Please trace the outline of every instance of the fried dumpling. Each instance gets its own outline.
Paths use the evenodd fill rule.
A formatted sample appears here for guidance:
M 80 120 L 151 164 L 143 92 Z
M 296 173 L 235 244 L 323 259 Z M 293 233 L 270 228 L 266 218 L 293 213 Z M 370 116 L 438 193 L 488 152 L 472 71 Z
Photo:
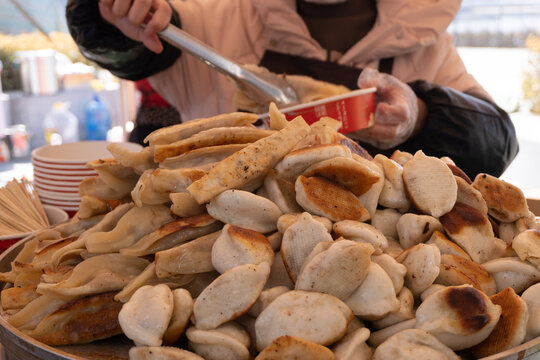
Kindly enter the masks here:
M 249 347 L 251 342 L 248 333 L 238 324 L 234 322 L 228 322 L 214 329 L 208 329 L 204 330 L 194 327 L 190 327 L 186 332 L 189 346 L 198 354 L 202 356 L 207 360 L 250 360 Z
M 142 256 L 156 253 L 160 251 L 169 249 L 193 239 L 212 233 L 222 228 L 223 224 L 207 214 L 201 214 L 190 217 L 179 219 L 166 224 L 154 231 L 144 236 L 131 246 L 126 248 L 120 249 L 120 253 L 130 256 Z
M 426 242 L 432 235 L 434 231 L 443 231 L 443 227 L 437 219 L 428 215 L 419 215 L 411 213 L 406 213 L 400 217 L 396 224 L 396 228 L 400 243 L 403 248 L 407 249 L 417 244 Z
M 346 333 L 347 327 L 354 316 L 348 306 L 336 297 L 323 293 L 295 290 L 284 293 L 267 306 L 258 317 L 255 323 L 257 349 L 261 350 L 268 346 L 272 341 L 280 336 L 287 335 L 298 337 L 322 345 L 330 345 L 339 339 Z
M 52 313 L 68 302 L 68 300 L 49 295 L 42 295 L 33 300 L 22 309 L 13 315 L 7 318 L 7 321 L 13 326 L 22 331 L 34 329 L 39 323 L 43 319 L 48 315 Z
M 51 264 L 53 268 L 56 268 L 61 261 L 73 251 L 82 251 L 85 246 L 85 237 L 90 236 L 95 233 L 102 232 L 107 232 L 112 230 L 116 226 L 118 221 L 130 210 L 134 207 L 134 203 L 127 203 L 118 206 L 107 214 L 97 223 L 84 232 L 77 240 L 57 250 L 51 257 Z
M 372 255 L 371 260 L 376 263 L 383 268 L 390 278 L 393 284 L 394 288 L 396 294 L 399 294 L 404 284 L 404 278 L 408 269 L 402 264 L 395 260 L 395 258 L 388 254 L 381 254 L 379 255 Z
M 540 230 L 533 229 L 529 229 L 515 236 L 512 242 L 512 247 L 516 252 L 520 259 L 531 263 L 539 269 L 540 269 Z
M 276 224 L 278 219 L 282 214 L 281 210 L 275 203 L 270 200 L 246 191 L 238 190 L 226 190 L 211 200 L 207 206 L 208 213 L 213 217 L 223 222 L 243 228 L 263 233 L 268 233 L 276 230 Z
M 124 303 L 128 301 L 136 290 L 143 286 L 148 285 L 154 286 L 160 284 L 164 284 L 170 287 L 171 289 L 187 285 L 195 279 L 195 275 L 190 274 L 171 276 L 164 278 L 158 277 L 156 273 L 156 265 L 155 261 L 147 266 L 141 273 L 134 278 L 119 292 L 115 296 L 115 300 Z
M 538 283 L 533 285 L 526 290 L 522 293 L 521 297 L 527 305 L 529 316 L 526 329 L 526 334 L 525 341 L 527 341 L 540 336 L 540 283 Z
M 45 317 L 29 334 L 31 336 L 37 340 L 48 345 L 67 345 L 87 343 L 117 335 L 122 333 L 118 320 L 118 314 L 123 304 L 113 301 L 114 293 L 105 293 L 82 298 L 72 301 L 62 306 L 57 310 Z M 77 328 L 77 332 L 72 330 Z
M 444 233 L 438 230 L 435 230 L 429 239 L 425 244 L 432 244 L 438 247 L 442 255 L 446 254 L 450 255 L 454 255 L 462 257 L 468 260 L 471 260 L 470 256 L 460 247 L 455 243 L 449 240 Z
M 403 287 L 397 297 L 400 303 L 400 306 L 398 310 L 389 314 L 383 318 L 379 320 L 373 321 L 372 324 L 375 329 L 380 329 L 388 327 L 401 322 L 415 318 L 414 309 L 413 311 L 414 303 L 414 295 L 410 290 L 405 287 Z
M 294 283 L 305 260 L 317 244 L 324 241 L 333 241 L 332 237 L 323 224 L 314 219 L 309 213 L 305 212 L 284 232 L 281 247 L 281 255 L 289 276 Z
M 316 145 L 292 151 L 285 156 L 275 167 L 276 172 L 278 177 L 285 179 L 292 182 L 310 166 L 319 162 L 336 157 L 351 157 L 351 151 L 346 146 L 338 144 L 329 144 L 325 145 Z
M 367 275 L 370 261 L 370 257 L 373 252 L 373 247 L 369 244 L 365 244 L 347 240 L 341 240 L 330 243 L 331 245 L 324 251 L 316 255 L 312 259 L 307 259 L 302 267 L 295 284 L 295 290 L 315 291 L 332 295 L 342 300 L 347 299 L 360 285 Z
M 202 292 L 197 298 L 194 305 L 194 321 L 197 328 L 205 330 L 213 329 L 244 314 L 255 302 L 261 293 L 270 273 L 270 264 L 263 262 L 257 265 L 247 264 L 238 266 L 227 271 L 220 276 L 209 285 Z
M 435 281 L 439 275 L 441 258 L 440 251 L 435 245 L 431 245 L 420 243 L 408 249 L 398 256 L 397 261 L 401 263 L 407 268 L 407 272 L 405 276 L 405 286 L 411 290 L 415 297 L 417 297 Z
M 308 177 L 313 176 L 323 177 L 344 187 L 351 191 L 354 195 L 359 196 L 369 191 L 372 186 L 380 180 L 380 174 L 364 163 L 357 161 L 351 157 L 338 156 L 325 160 L 316 163 L 307 168 L 301 175 Z
M 29 303 L 38 297 L 39 295 L 36 291 L 36 285 L 29 285 L 20 287 L 16 286 L 4 289 L 0 292 L 0 296 L 1 306 L 2 310 L 21 309 Z
M 334 221 L 348 220 L 365 221 L 370 219 L 370 212 L 363 206 L 361 201 L 349 190 L 325 178 L 316 176 L 308 177 L 301 175 L 295 181 L 296 200 L 301 207 L 307 211 L 314 214 L 326 217 Z
M 285 335 L 276 338 L 265 348 L 259 353 L 255 360 L 269 360 L 292 359 L 315 360 L 334 360 L 335 357 L 331 350 L 324 346 L 293 336 Z
M 487 295 L 469 285 L 447 287 L 442 290 L 438 291 L 427 297 L 417 309 L 416 314 L 416 328 L 428 331 L 444 344 L 454 350 L 462 350 L 478 344 L 487 338 L 498 322 L 501 312 L 501 307 L 494 304 Z
M 372 332 L 368 340 L 368 344 L 373 347 L 377 347 L 389 338 L 394 335 L 402 331 L 409 329 L 413 329 L 416 323 L 416 319 L 409 319 L 411 320 L 406 320 L 379 330 Z
M 172 170 L 166 169 L 159 169 L 151 171 L 147 171 L 142 174 L 131 192 L 131 196 L 136 205 L 140 207 L 144 204 L 151 205 L 163 204 L 169 202 L 171 193 L 185 192 L 187 188 L 195 181 L 203 177 L 207 173 L 201 169 L 191 168 L 186 169 L 176 169 Z
M 118 320 L 123 331 L 126 336 L 135 342 L 136 345 L 156 346 L 160 346 L 162 342 L 162 338 L 167 328 L 173 313 L 174 301 L 172 293 L 168 286 L 162 284 L 154 286 L 143 286 L 136 291 L 128 302 L 123 305 L 118 316 Z
M 415 153 L 413 158 L 405 163 L 403 167 L 403 179 L 408 196 L 415 207 L 425 214 L 430 215 L 437 218 L 451 210 L 456 202 L 457 194 L 457 185 L 454 176 L 451 171 L 445 163 L 439 159 L 431 156 L 427 156 L 420 150 Z
M 244 112 L 232 112 L 230 113 L 217 115 L 212 117 L 195 119 L 188 122 L 162 128 L 154 131 L 147 136 L 144 140 L 145 142 L 149 142 L 151 146 L 158 145 L 167 144 L 191 137 L 193 135 L 205 130 L 222 127 L 239 127 L 248 126 L 255 122 L 259 117 L 255 114 Z
M 416 329 L 409 329 L 397 333 L 389 338 L 375 349 L 373 356 L 373 360 L 401 359 L 406 360 L 430 360 L 434 359 L 443 360 L 460 360 L 461 358 L 457 355 L 448 347 L 427 331 Z
M 259 264 L 263 262 L 270 264 L 273 262 L 274 252 L 270 244 L 264 235 L 258 232 L 227 224 L 222 230 L 221 234 L 214 243 L 212 249 L 212 263 L 214 267 L 218 272 L 222 273 L 237 266 L 247 264 Z
M 366 327 L 362 327 L 353 331 L 354 332 L 349 333 L 336 344 L 333 349 L 336 360 L 369 360 L 372 356 L 372 349 L 368 346 L 366 342 L 371 332 Z
M 269 136 L 256 141 L 216 164 L 206 175 L 189 186 L 187 190 L 199 204 L 207 202 L 217 195 L 226 190 L 242 188 L 258 179 L 263 180 L 265 175 L 291 150 L 293 146 L 309 132 L 309 127 L 303 118 L 299 116 L 289 122 L 286 127 Z
M 345 220 L 334 223 L 333 227 L 333 232 L 337 235 L 349 240 L 351 240 L 363 243 L 371 244 L 375 250 L 375 254 L 381 254 L 388 246 L 388 242 L 384 234 L 370 224 L 352 220 Z
M 373 215 L 372 214 L 371 225 L 373 226 L 385 235 L 387 238 L 398 239 L 398 234 L 396 225 L 402 214 L 394 209 L 377 209 Z
M 504 257 L 489 261 L 481 265 L 494 277 L 498 293 L 508 287 L 513 288 L 516 293 L 521 294 L 526 289 L 540 280 L 540 271 L 535 266 L 516 257 Z
M 152 206 L 136 207 L 130 210 L 123 216 L 119 219 L 117 224 L 111 231 L 103 232 L 96 232 L 85 237 L 85 246 L 88 251 L 95 253 L 102 253 L 115 252 L 121 249 L 132 245 L 143 236 L 157 229 L 164 224 L 172 221 L 172 217 L 168 208 L 160 205 Z
M 138 179 L 139 175 L 130 167 L 123 166 L 120 162 L 115 159 L 99 159 L 88 162 L 85 167 L 96 170 L 100 178 L 106 185 L 119 192 L 128 193 L 132 190 Z
M 399 309 L 400 303 L 394 290 L 393 284 L 387 273 L 376 263 L 370 262 L 367 275 L 361 284 L 349 298 L 344 301 L 356 315 L 362 319 L 371 321 L 383 318 L 386 315 Z
M 290 291 L 290 288 L 286 286 L 277 286 L 275 287 L 267 288 L 262 291 L 259 297 L 253 306 L 249 309 L 248 314 L 254 317 L 256 317 L 273 301 L 278 297 L 286 292 Z
M 229 144 L 225 145 L 211 146 L 192 150 L 177 156 L 171 157 L 164 160 L 159 164 L 159 168 L 169 169 L 192 168 L 197 168 L 206 169 L 209 167 L 231 155 L 237 151 L 245 148 L 248 144 Z
M 218 231 L 197 238 L 184 244 L 177 246 L 167 250 L 160 251 L 155 254 L 156 273 L 158 277 L 165 278 L 182 274 L 192 274 L 208 272 L 214 270 L 212 263 L 212 249 L 217 238 L 221 235 L 222 231 Z
M 472 348 L 472 352 L 477 358 L 481 358 L 505 351 L 521 344 L 526 336 L 526 329 L 529 316 L 526 302 L 520 296 L 516 294 L 512 288 L 507 288 L 502 291 L 490 297 L 491 301 L 495 304 L 501 306 L 501 316 L 496 326 L 487 338 L 481 343 Z
M 173 299 L 173 311 L 171 319 L 167 328 L 163 336 L 163 343 L 171 345 L 175 343 L 181 336 L 185 330 L 193 313 L 193 306 L 194 302 L 188 290 L 184 289 L 176 289 L 172 291 Z
M 169 197 L 172 203 L 171 208 L 170 207 L 172 213 L 180 217 L 188 217 L 204 213 L 206 212 L 206 207 L 197 203 L 189 193 L 185 192 L 180 192 L 178 193 L 170 193 Z
M 372 217 L 377 209 L 379 198 L 381 193 L 384 186 L 385 179 L 383 170 L 376 162 L 369 160 L 362 156 L 353 153 L 353 159 L 362 164 L 366 166 L 379 175 L 379 180 L 371 186 L 368 191 L 359 196 L 359 199 L 365 209 L 367 209 L 370 215 Z
M 500 221 L 507 222 L 511 222 L 519 219 L 519 218 L 529 216 L 529 211 L 526 199 L 522 191 L 517 187 L 500 179 L 488 174 L 479 173 L 471 185 L 480 192 L 485 200 L 488 208 L 488 214 Z
M 303 213 L 289 213 L 283 215 L 279 217 L 277 224 L 278 231 L 282 234 L 293 224 L 301 217 Z M 313 219 L 319 222 L 326 228 L 327 232 L 331 232 L 333 228 L 333 222 L 329 219 L 325 217 L 315 215 L 311 215 Z
M 154 149 L 154 161 L 161 162 L 168 158 L 183 154 L 189 151 L 210 146 L 233 144 L 243 144 L 252 143 L 258 140 L 270 136 L 276 132 L 272 130 L 261 129 L 251 126 L 240 126 L 238 127 L 217 127 L 201 131 L 187 138 L 170 143 L 161 145 L 156 145 Z
M 132 279 L 141 273 L 149 263 L 147 260 L 141 258 L 129 257 L 116 253 L 112 253 L 91 257 L 78 264 L 73 270 L 68 278 L 58 283 L 54 284 L 40 283 L 37 288 L 38 293 L 43 294 L 49 294 L 53 296 L 65 299 L 73 299 L 79 297 L 106 292 L 118 290 L 122 288 Z
M 88 177 L 82 180 L 79 184 L 79 197 L 87 196 L 91 196 L 95 197 L 99 199 L 108 200 L 117 200 L 122 199 L 130 194 L 130 190 L 134 187 L 126 186 L 119 188 L 113 188 L 106 183 L 102 178 L 98 176 Z
M 487 216 L 475 208 L 465 204 L 457 202 L 453 209 L 439 218 L 446 232 L 450 237 L 454 241 L 467 252 L 473 261 L 481 264 L 489 260 L 500 256 L 501 247 L 506 249 L 506 243 L 499 239 L 495 238 L 492 226 Z
M 116 143 L 112 143 L 107 146 L 107 149 L 119 163 L 126 167 L 132 168 L 138 174 L 142 174 L 146 170 L 156 168 L 157 164 L 153 160 L 154 155 L 153 152 L 153 147 L 146 147 L 142 149 L 138 152 L 129 150 L 120 144 Z
M 488 214 L 488 210 L 486 202 L 482 196 L 482 193 L 476 189 L 465 180 L 459 176 L 455 176 L 456 183 L 458 187 L 457 197 L 456 202 L 460 202 L 466 204 L 475 208 L 484 214 Z
M 296 195 L 293 182 L 284 179 L 277 176 L 275 171 L 271 170 L 264 179 L 264 189 L 268 193 L 268 198 L 276 204 L 284 214 L 301 212 L 303 210 L 296 201 Z
M 407 197 L 403 179 L 403 166 L 381 154 L 377 154 L 374 159 L 381 167 L 384 173 L 385 180 L 384 181 L 384 186 L 379 197 L 379 203 L 382 207 L 400 209 L 407 210 L 410 206 L 410 202 Z
M 440 272 L 435 282 L 447 286 L 454 286 L 468 284 L 484 292 L 486 295 L 491 296 L 497 292 L 496 282 L 490 273 L 481 265 L 476 263 L 469 259 L 464 258 L 460 256 L 448 254 L 443 254 L 441 257 Z

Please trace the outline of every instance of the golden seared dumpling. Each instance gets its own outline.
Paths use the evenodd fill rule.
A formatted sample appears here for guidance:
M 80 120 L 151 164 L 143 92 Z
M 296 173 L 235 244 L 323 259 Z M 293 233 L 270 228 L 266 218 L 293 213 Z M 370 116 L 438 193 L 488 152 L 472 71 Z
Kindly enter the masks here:
M 447 346 L 441 342 L 435 337 L 426 331 L 417 329 L 409 329 L 397 333 L 389 338 L 377 347 L 373 356 L 372 360 L 386 360 L 390 359 L 411 360 L 459 360 L 460 358 Z
M 418 308 L 416 312 L 416 328 L 427 331 L 453 350 L 462 350 L 478 344 L 487 338 L 498 322 L 501 314 L 501 307 L 495 304 L 482 292 L 469 285 L 452 286 L 436 292 L 426 298 Z
M 213 245 L 211 255 L 212 264 L 217 271 L 221 273 L 240 265 L 249 264 L 258 264 L 262 262 L 273 263 L 274 252 L 266 237 L 262 233 L 228 224 L 224 226 L 221 233 Z
M 295 150 L 286 155 L 275 167 L 276 175 L 281 178 L 294 182 L 298 176 L 304 172 L 310 166 L 325 160 L 337 157 L 352 157 L 350 149 L 343 145 L 337 144 L 328 144 L 326 145 L 317 145 Z
M 173 295 L 170 289 L 167 285 L 162 284 L 154 286 L 147 285 L 140 288 L 136 291 L 128 302 L 123 305 L 118 317 L 122 330 L 127 337 L 134 341 L 136 345 L 159 346 L 162 344 L 162 338 L 170 322 L 173 312 L 174 302 Z
M 267 347 L 263 349 L 255 359 L 256 360 L 272 360 L 291 359 L 314 360 L 334 360 L 335 358 L 331 350 L 324 346 L 294 336 L 284 335 L 273 340 Z
M 526 302 L 520 296 L 516 294 L 512 288 L 507 288 L 502 291 L 490 297 L 493 303 L 500 306 L 502 310 L 500 318 L 497 324 L 488 337 L 481 343 L 472 348 L 472 352 L 477 358 L 481 358 L 505 351 L 521 344 L 526 336 L 526 329 L 529 316 Z

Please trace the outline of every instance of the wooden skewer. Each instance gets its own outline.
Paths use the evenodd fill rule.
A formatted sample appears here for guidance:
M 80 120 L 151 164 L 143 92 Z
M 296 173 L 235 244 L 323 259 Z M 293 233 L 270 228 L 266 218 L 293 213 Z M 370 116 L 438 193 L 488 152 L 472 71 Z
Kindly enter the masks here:
M 49 222 L 40 200 L 33 186 L 28 180 L 24 179 L 18 181 L 14 179 L 10 181 L 2 188 L 0 188 L 0 235 L 13 235 L 38 230 L 43 228 L 49 226 Z

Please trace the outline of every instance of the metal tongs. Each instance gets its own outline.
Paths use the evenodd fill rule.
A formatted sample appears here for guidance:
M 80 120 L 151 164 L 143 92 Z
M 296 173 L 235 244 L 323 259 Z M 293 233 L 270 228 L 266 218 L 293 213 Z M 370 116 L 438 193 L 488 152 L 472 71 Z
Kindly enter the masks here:
M 159 33 L 160 37 L 172 45 L 190 54 L 199 60 L 216 70 L 222 73 L 234 81 L 239 89 L 245 93 L 250 98 L 260 104 L 268 105 L 271 102 L 275 102 L 278 107 L 284 107 L 294 105 L 300 103 L 296 92 L 285 79 L 270 72 L 262 74 L 256 74 L 237 63 L 223 56 L 207 45 L 170 23 L 164 30 Z

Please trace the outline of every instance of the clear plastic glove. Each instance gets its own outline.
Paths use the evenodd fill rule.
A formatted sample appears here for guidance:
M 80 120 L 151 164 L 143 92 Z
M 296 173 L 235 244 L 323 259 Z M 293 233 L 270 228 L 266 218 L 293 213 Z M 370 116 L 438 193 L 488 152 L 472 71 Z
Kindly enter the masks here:
M 161 31 L 169 24 L 172 14 L 172 10 L 169 4 L 164 0 L 99 0 L 99 6 L 100 14 L 105 20 L 115 26 L 125 35 L 133 40 L 143 42 L 143 44 L 153 52 L 159 53 L 163 50 L 163 46 L 156 33 Z M 150 15 L 151 17 L 145 28 L 140 27 Z
M 417 97 L 411 88 L 406 84 L 389 74 L 381 73 L 374 69 L 367 68 L 362 71 L 357 84 L 361 88 L 376 87 L 374 123 L 372 127 L 347 134 L 352 138 L 369 144 L 381 149 L 388 149 L 396 146 L 406 141 L 411 135 L 417 124 L 419 111 Z

